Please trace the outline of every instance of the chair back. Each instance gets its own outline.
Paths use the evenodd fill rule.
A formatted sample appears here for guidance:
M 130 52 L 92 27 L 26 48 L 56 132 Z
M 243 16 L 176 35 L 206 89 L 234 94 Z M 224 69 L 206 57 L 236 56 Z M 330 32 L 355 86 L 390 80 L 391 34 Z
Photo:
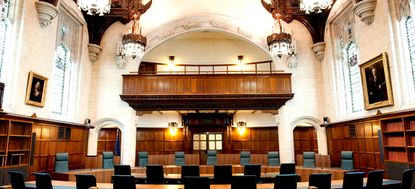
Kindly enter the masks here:
M 147 165 L 146 168 L 146 174 L 147 180 L 146 178 L 146 183 L 151 184 L 163 184 L 164 182 L 164 175 L 163 166 L 161 165 Z
M 384 170 L 373 170 L 375 171 L 371 171 L 368 173 L 367 180 L 366 189 L 377 189 L 382 188 L 383 180 L 383 178 Z
M 91 187 L 97 186 L 96 181 L 96 177 L 94 175 L 86 174 L 77 174 L 75 175 L 76 179 L 76 188 L 79 189 L 89 189 Z
M 267 165 L 270 166 L 280 166 L 280 163 L 279 152 L 268 152 L 268 160 Z
M 69 166 L 68 161 L 69 157 L 68 153 L 56 153 L 55 160 L 55 172 L 67 172 L 69 171 L 68 164 Z
M 254 175 L 256 179 L 256 181 L 258 184 L 261 180 L 261 165 L 259 164 L 249 164 L 244 166 L 244 175 Z
M 105 169 L 110 169 L 114 168 L 114 157 L 113 152 L 103 152 L 103 156 L 102 154 L 103 159 L 102 168 Z
M 36 188 L 41 189 L 53 189 L 52 183 L 51 181 L 51 177 L 49 173 L 34 173 L 36 182 Z
M 215 165 L 214 168 L 214 177 L 213 182 L 219 184 L 230 184 L 232 180 L 232 166 L 230 165 Z
M 135 179 L 134 176 L 128 175 L 114 175 L 113 177 L 112 175 L 113 185 L 113 189 L 136 189 Z
M 142 151 L 144 152 L 138 152 L 138 166 L 141 167 L 146 167 L 148 163 L 148 152 Z
M 210 165 L 216 165 L 217 163 L 217 151 L 215 150 L 208 150 L 207 155 L 207 163 L 205 164 Z
M 284 163 L 280 165 L 280 174 L 295 174 L 296 172 L 295 167 L 295 163 Z
M 313 186 L 318 188 L 319 189 L 331 189 L 331 173 L 311 173 L 309 177 L 309 186 Z
M 183 181 L 184 183 L 184 189 L 210 189 L 210 181 L 209 177 L 190 176 L 185 176 Z
M 341 154 L 341 168 L 347 170 L 354 170 L 354 164 L 353 155 L 353 151 L 342 151 Z
M 412 186 L 414 174 L 415 172 L 415 168 L 410 168 L 412 169 L 408 169 L 403 172 L 402 178 L 401 189 L 412 189 L 415 187 L 413 186 Z
M 242 176 L 233 176 L 232 178 L 231 185 L 231 189 L 256 189 L 257 187 L 256 181 L 256 177 L 253 175 L 246 175 Z
M 343 185 L 342 189 L 363 189 L 363 180 L 365 173 L 366 172 L 345 172 L 343 180 Z
M 25 189 L 25 183 L 24 174 L 22 172 L 16 171 L 8 171 L 9 175 L 10 175 L 10 179 L 11 183 L 13 189 Z
M 240 165 L 245 165 L 250 163 L 250 152 L 248 151 L 242 151 L 240 154 Z
M 275 189 L 297 189 L 297 183 L 298 175 L 296 174 L 280 174 L 275 177 L 274 188 Z
M 303 166 L 306 167 L 310 168 L 314 168 L 316 167 L 315 160 L 315 152 L 303 152 Z
M 198 165 L 188 165 L 186 166 L 182 166 L 181 169 L 181 177 L 182 179 L 187 176 L 200 176 L 200 170 Z
M 181 151 L 182 152 L 175 152 L 175 165 L 178 166 L 184 166 L 185 164 L 185 153 Z
M 131 169 L 130 165 L 114 165 L 114 175 L 131 175 Z

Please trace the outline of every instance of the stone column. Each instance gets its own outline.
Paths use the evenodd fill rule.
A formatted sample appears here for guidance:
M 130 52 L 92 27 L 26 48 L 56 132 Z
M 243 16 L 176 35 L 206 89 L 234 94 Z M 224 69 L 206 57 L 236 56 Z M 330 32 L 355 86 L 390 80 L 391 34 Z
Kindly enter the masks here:
M 136 134 L 137 130 L 135 124 L 134 125 L 134 120 L 136 116 L 134 111 L 132 111 L 131 118 L 128 124 L 125 124 L 121 131 L 122 131 L 121 152 L 121 159 L 120 163 L 126 165 L 135 166 L 136 150 Z
M 278 134 L 279 144 L 280 162 L 283 163 L 295 163 L 294 145 L 293 134 L 293 130 L 290 126 L 290 124 L 285 122 L 284 118 L 285 110 L 284 112 L 285 107 L 283 107 L 279 109 L 279 118 Z

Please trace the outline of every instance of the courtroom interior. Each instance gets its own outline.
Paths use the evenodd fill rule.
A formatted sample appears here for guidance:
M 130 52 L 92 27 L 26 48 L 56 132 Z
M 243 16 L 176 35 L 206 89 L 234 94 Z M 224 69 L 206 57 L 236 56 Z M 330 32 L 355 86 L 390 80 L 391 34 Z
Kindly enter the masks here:
M 81 189 L 96 188 L 109 189 L 152 188 L 167 189 L 218 188 L 267 189 L 386 188 L 415 189 L 415 25 L 412 18 L 415 14 L 415 0 L 101 0 L 0 0 L 0 188 Z

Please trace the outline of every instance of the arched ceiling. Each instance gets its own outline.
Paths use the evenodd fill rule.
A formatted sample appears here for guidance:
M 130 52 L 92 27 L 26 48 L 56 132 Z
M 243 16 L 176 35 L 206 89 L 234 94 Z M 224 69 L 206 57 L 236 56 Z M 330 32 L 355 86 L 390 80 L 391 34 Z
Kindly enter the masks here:
M 111 26 L 115 22 L 119 21 L 125 24 L 129 22 L 131 15 L 136 13 L 143 14 L 149 9 L 151 9 L 152 0 L 112 0 L 112 5 L 111 12 L 102 16 L 94 16 L 88 15 L 83 11 L 84 16 L 88 26 L 89 39 L 90 43 L 100 45 L 102 37 L 107 28 Z M 318 14 L 305 14 L 299 7 L 299 0 L 256 0 L 261 2 L 265 9 L 272 14 L 276 8 L 276 5 L 279 4 L 284 12 L 284 21 L 289 23 L 295 19 L 299 21 L 307 27 L 315 43 L 324 41 L 324 30 L 326 21 L 329 14 L 330 10 L 326 10 Z M 44 1 L 49 1 L 56 2 L 59 0 L 41 0 Z M 186 3 L 182 0 L 181 3 Z
M 253 44 L 235 35 L 217 31 L 195 31 L 180 35 L 169 40 L 154 48 L 144 56 L 143 61 L 145 62 L 168 63 L 169 56 L 175 56 L 175 64 L 234 64 L 238 62 L 237 59 L 238 55 L 244 55 L 244 62 L 254 62 L 271 60 L 271 58 L 267 52 Z

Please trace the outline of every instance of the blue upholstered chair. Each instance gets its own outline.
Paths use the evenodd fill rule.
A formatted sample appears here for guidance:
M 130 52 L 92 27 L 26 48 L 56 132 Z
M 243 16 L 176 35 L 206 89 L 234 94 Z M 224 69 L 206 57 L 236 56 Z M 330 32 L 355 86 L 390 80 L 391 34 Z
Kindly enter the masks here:
M 141 167 L 146 167 L 148 163 L 148 152 L 142 151 L 144 152 L 138 152 L 138 166 Z
M 248 164 L 244 166 L 244 175 L 254 175 L 256 179 L 256 182 L 259 183 L 261 182 L 261 164 Z
M 164 173 L 163 166 L 161 165 L 147 165 L 146 168 L 146 183 L 149 184 L 163 184 L 164 182 Z
M 76 180 L 76 188 L 79 189 L 89 189 L 91 187 L 95 187 L 97 186 L 96 177 L 94 175 L 86 174 L 75 174 Z
M 413 177 L 415 176 L 413 176 L 415 172 L 415 168 L 410 168 L 412 169 L 408 169 L 403 172 L 402 178 L 401 189 L 413 189 L 415 186 L 413 186 Z
M 383 178 L 384 170 L 373 170 L 375 171 L 370 171 L 367 176 L 368 177 L 366 187 L 364 188 L 369 189 L 378 189 L 382 188 L 383 182 Z
M 105 169 L 113 169 L 114 167 L 114 157 L 113 152 L 103 152 L 103 156 L 102 154 L 103 159 L 102 168 Z
M 296 173 L 295 164 L 296 163 L 282 163 L 280 166 L 280 175 L 285 174 L 294 174 Z
M 200 169 L 198 165 L 186 165 L 181 167 L 181 178 L 183 179 L 184 177 L 191 176 L 200 176 Z
M 215 165 L 214 168 L 214 177 L 213 182 L 217 184 L 230 184 L 232 180 L 232 166 L 230 165 Z
M 175 152 L 175 165 L 178 166 L 182 166 L 186 165 L 185 160 L 185 153 L 183 152 Z
M 69 157 L 68 153 L 56 153 L 55 162 L 55 172 L 68 172 L 69 170 L 68 166 L 69 168 L 68 161 Z
M 352 170 L 354 169 L 353 152 L 354 151 L 342 151 L 341 154 L 341 168 L 347 170 Z
M 216 165 L 217 163 L 217 151 L 215 150 L 208 150 L 207 155 L 207 163 L 205 164 L 210 165 Z
M 303 152 L 303 161 L 304 159 L 303 166 L 306 167 L 310 168 L 314 168 L 316 167 L 315 160 L 315 152 Z
M 366 172 L 345 172 L 343 180 L 343 184 L 342 189 L 363 189 L 363 180 L 365 173 Z
M 280 163 L 279 152 L 268 152 L 268 163 L 267 161 L 268 166 L 280 166 Z
M 16 171 L 9 171 L 8 174 L 9 172 L 11 184 L 13 189 L 25 189 L 26 187 L 25 188 L 25 183 L 24 174 L 22 172 Z
M 297 183 L 298 175 L 296 174 L 280 174 L 275 177 L 274 188 L 275 189 L 297 189 Z
M 250 152 L 248 151 L 242 151 L 240 154 L 240 165 L 245 165 L 250 163 Z
M 331 173 L 311 173 L 309 177 L 309 186 L 313 186 L 318 188 L 319 189 L 331 189 Z
M 131 175 L 131 166 L 129 165 L 115 165 L 114 168 L 114 175 Z
M 36 182 L 36 188 L 39 189 L 53 189 L 51 178 L 50 174 L 48 173 L 34 173 Z

